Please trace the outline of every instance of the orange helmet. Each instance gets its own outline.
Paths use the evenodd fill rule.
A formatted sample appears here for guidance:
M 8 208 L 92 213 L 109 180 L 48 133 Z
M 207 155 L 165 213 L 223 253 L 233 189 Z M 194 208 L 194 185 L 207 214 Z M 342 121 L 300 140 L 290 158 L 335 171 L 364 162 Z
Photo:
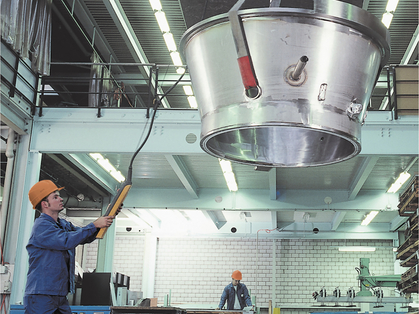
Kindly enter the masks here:
M 242 280 L 242 274 L 239 270 L 235 270 L 232 274 L 232 279 L 238 280 Z
M 53 192 L 58 191 L 63 189 L 65 187 L 62 187 L 58 188 L 52 181 L 48 180 L 42 180 L 37 183 L 30 188 L 28 195 L 29 195 L 29 199 L 33 206 L 33 209 L 36 209 L 36 206 L 46 197 Z

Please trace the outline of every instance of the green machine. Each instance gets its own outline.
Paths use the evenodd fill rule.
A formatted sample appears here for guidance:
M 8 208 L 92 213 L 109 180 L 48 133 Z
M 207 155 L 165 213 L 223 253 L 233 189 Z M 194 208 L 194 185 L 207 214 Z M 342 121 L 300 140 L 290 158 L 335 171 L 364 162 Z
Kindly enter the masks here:
M 356 295 L 359 296 L 372 296 L 371 288 L 380 287 L 396 287 L 398 282 L 401 280 L 401 275 L 389 275 L 375 276 L 371 275 L 369 270 L 369 266 L 370 258 L 360 258 L 360 267 L 355 269 L 359 272 L 357 279 L 359 280 L 360 290 Z

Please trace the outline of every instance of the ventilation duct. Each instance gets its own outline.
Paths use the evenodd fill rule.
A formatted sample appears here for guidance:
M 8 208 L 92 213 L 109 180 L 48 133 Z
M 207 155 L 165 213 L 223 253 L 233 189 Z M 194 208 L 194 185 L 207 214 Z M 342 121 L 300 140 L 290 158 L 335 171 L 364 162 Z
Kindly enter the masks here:
M 201 148 L 211 155 L 245 164 L 278 167 L 305 167 L 331 164 L 352 158 L 361 151 L 360 139 L 362 126 L 371 94 L 379 74 L 389 57 L 389 33 L 377 18 L 359 7 L 344 2 L 319 0 L 313 2 L 313 9 L 277 7 L 238 10 L 237 4 L 228 13 L 207 19 L 188 29 L 181 39 L 180 48 L 188 66 L 201 117 Z

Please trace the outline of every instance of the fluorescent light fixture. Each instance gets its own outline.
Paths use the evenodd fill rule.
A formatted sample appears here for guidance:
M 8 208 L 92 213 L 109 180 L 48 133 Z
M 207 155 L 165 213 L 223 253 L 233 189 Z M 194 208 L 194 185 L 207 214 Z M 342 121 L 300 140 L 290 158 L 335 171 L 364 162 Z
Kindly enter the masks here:
M 169 51 L 176 51 L 177 49 L 177 47 L 172 33 L 168 32 L 169 33 L 164 33 L 163 36 L 164 40 Z
M 114 170 L 115 169 L 109 161 L 108 159 L 98 159 L 97 162 L 108 172 L 110 172 Z
M 162 11 L 158 11 L 154 13 L 157 21 L 160 28 L 163 33 L 170 32 L 170 28 L 168 23 L 166 17 L 165 13 Z
M 361 225 L 365 225 L 364 226 L 369 224 L 375 217 L 378 213 L 378 211 L 371 211 L 363 220 L 361 223 Z
M 410 174 L 406 172 L 402 172 L 396 180 L 390 187 L 387 191 L 387 193 L 394 193 L 398 191 L 411 176 Z
M 193 95 L 193 91 L 191 85 L 184 85 L 183 88 L 185 94 L 189 96 L 192 96 Z
M 394 12 L 396 10 L 399 0 L 389 0 L 386 7 L 386 11 L 389 12 Z
M 170 55 L 172 59 L 174 65 L 177 66 L 181 66 L 183 65 L 179 52 L 175 51 L 174 51 L 170 53 Z
M 389 28 L 393 17 L 393 14 L 388 12 L 385 12 L 382 17 L 382 18 L 381 22 L 387 27 L 385 28 Z
M 187 99 L 189 103 L 190 107 L 196 109 L 198 107 L 197 102 L 195 96 L 188 96 Z
M 162 6 L 160 0 L 149 0 L 151 6 L 153 10 L 158 11 L 162 10 Z
M 219 161 L 221 168 L 223 172 L 232 172 L 232 169 L 231 162 L 227 160 L 219 159 Z
M 219 162 L 225 179 L 228 187 L 230 191 L 234 192 L 238 190 L 238 187 L 236 181 L 235 176 L 232 170 L 231 162 L 227 160 L 219 159 Z
M 176 69 L 177 74 L 181 74 L 185 73 L 185 68 L 181 67 L 180 67 Z
M 122 182 L 126 179 L 125 178 L 120 171 L 115 170 L 111 170 L 113 171 L 110 171 L 110 173 L 118 182 Z
M 372 252 L 376 250 L 376 248 L 374 247 L 356 246 L 347 246 L 345 247 L 339 247 L 338 250 L 342 252 Z
M 89 155 L 103 168 L 114 178 L 119 182 L 121 182 L 125 180 L 125 178 L 120 171 L 116 170 L 114 166 L 111 164 L 109 160 L 104 158 L 100 153 L 90 153 Z
M 94 159 L 96 160 L 101 159 L 103 159 L 103 156 L 99 153 L 90 153 L 89 155 Z

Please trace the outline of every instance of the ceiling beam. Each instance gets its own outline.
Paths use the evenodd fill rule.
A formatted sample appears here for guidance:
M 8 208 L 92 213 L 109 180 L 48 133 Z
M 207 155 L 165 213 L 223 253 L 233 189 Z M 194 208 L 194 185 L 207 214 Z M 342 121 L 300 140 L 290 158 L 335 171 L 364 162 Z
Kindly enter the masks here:
M 227 222 L 224 216 L 221 212 L 217 212 L 209 210 L 203 210 L 202 212 L 206 218 L 212 221 L 217 228 L 218 229 L 222 228 L 226 223 Z
M 346 212 L 342 211 L 337 211 L 332 218 L 331 229 L 333 231 L 337 230 L 339 226 L 343 220 L 346 214 Z
M 136 210 L 130 209 L 122 209 L 122 213 L 126 215 L 130 221 L 131 221 L 135 224 L 139 224 L 140 226 L 145 224 L 149 226 L 150 227 L 152 227 L 152 224 L 148 222 L 139 215 Z
M 165 155 L 166 159 L 169 163 L 176 174 L 184 186 L 191 196 L 193 198 L 198 198 L 199 191 L 199 187 L 198 186 L 186 165 L 185 164 L 181 156 L 171 155 Z
M 45 152 L 72 152 L 127 153 L 136 152 L 141 131 L 148 124 L 149 120 L 146 116 L 146 109 L 116 108 L 49 108 L 43 107 L 41 118 L 37 113 L 34 117 L 33 129 L 30 149 Z M 417 138 L 418 123 L 417 116 L 403 116 L 403 119 L 393 120 L 390 112 L 369 112 L 361 134 L 362 147 L 361 154 L 366 155 L 416 155 L 419 148 Z M 160 153 L 177 155 L 198 154 L 205 154 L 200 146 L 199 141 L 188 143 L 185 138 L 191 133 L 200 138 L 201 128 L 200 116 L 197 110 L 188 109 L 180 110 L 162 110 L 157 111 L 156 117 L 150 137 L 141 152 L 148 153 Z
M 390 230 L 388 231 L 392 232 L 396 231 L 410 218 L 408 217 L 396 216 L 390 223 Z
M 356 168 L 358 169 L 351 184 L 350 183 L 349 195 L 348 199 L 351 200 L 355 199 L 355 198 L 368 178 L 379 158 L 380 157 L 374 156 L 369 156 L 365 157 L 360 167 Z
M 223 211 L 227 210 L 236 211 L 255 211 L 322 210 L 354 210 L 364 212 L 368 212 L 372 210 L 381 210 L 389 205 L 392 210 L 397 210 L 399 202 L 398 195 L 385 193 L 387 191 L 370 191 L 360 194 L 355 200 L 347 201 L 347 190 L 328 190 L 327 193 L 334 201 L 329 209 L 325 209 L 324 196 L 326 191 L 322 190 L 288 190 L 276 200 L 269 200 L 269 191 L 262 189 L 240 189 L 236 192 L 232 193 L 227 189 L 201 188 L 199 194 L 199 199 L 191 199 L 188 193 L 183 189 L 171 189 L 139 188 L 133 186 L 124 202 L 124 206 L 131 207 L 141 204 L 141 208 L 146 208 L 150 209 L 157 208 L 190 210 L 198 210 Z M 213 201 L 219 196 L 222 201 L 218 202 Z

